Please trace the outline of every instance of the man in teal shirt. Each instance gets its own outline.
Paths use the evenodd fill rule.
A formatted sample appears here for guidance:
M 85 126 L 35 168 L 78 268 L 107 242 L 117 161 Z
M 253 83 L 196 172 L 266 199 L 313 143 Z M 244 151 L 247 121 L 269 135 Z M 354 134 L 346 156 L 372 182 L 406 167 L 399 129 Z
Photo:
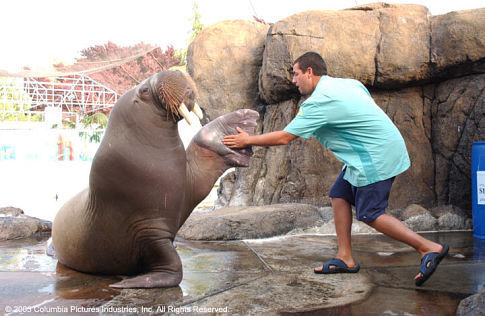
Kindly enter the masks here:
M 343 169 L 330 191 L 338 242 L 338 252 L 335 259 L 330 260 L 321 267 L 315 268 L 314 272 L 324 274 L 358 272 L 360 268 L 354 261 L 351 248 L 351 231 L 352 217 L 351 206 L 355 205 L 357 219 L 364 222 L 375 229 L 416 249 L 421 257 L 420 271 L 414 279 L 417 286 L 421 285 L 433 274 L 438 265 L 448 252 L 450 246 L 437 244 L 417 234 L 408 228 L 400 221 L 385 213 L 392 184 L 396 176 L 409 168 L 410 162 L 404 141 L 399 131 L 386 114 L 377 106 L 367 90 L 359 81 L 351 79 L 334 78 L 327 76 L 326 65 L 322 57 L 315 52 L 308 52 L 299 57 L 293 64 L 293 81 L 302 95 L 311 95 L 301 105 L 299 112 L 284 130 L 260 135 L 250 136 L 238 128 L 239 135 L 225 136 L 223 143 L 230 148 L 241 148 L 253 145 L 263 146 L 284 145 L 299 137 L 308 138 L 315 137 L 323 146 L 332 151 L 337 158 L 344 163 Z

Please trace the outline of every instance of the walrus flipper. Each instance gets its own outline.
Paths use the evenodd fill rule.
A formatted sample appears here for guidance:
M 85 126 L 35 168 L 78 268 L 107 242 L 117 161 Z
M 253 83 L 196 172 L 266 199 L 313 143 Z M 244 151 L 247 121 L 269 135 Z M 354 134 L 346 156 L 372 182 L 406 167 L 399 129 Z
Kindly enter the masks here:
M 53 244 L 52 239 L 52 237 L 48 239 L 46 249 L 46 254 L 49 256 L 54 257 L 52 258 L 57 259 Z
M 109 285 L 110 287 L 117 288 L 150 288 L 171 287 L 178 286 L 182 280 L 183 276 L 181 259 L 175 249 L 171 240 L 166 239 L 155 241 L 145 241 L 141 255 L 141 259 L 143 263 L 144 269 L 147 273 L 139 275 L 135 277 L 126 279 L 117 283 Z
M 174 287 L 179 285 L 182 279 L 182 271 L 177 272 L 154 272 L 145 274 L 135 277 L 124 280 L 114 284 L 111 284 L 110 287 L 115 288 L 155 288 Z

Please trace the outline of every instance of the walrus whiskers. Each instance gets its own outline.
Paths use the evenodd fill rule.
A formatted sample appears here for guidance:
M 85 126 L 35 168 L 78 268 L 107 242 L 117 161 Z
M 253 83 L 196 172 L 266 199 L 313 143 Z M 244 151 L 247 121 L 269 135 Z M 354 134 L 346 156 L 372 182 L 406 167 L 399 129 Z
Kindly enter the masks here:
M 194 82 L 190 76 L 187 73 L 179 71 L 172 72 L 167 72 L 164 79 L 161 82 L 158 87 L 158 92 L 161 102 L 165 107 L 167 111 L 167 119 L 168 121 L 171 114 L 171 119 L 176 122 L 179 117 L 183 117 L 188 123 L 190 126 L 191 122 L 189 115 L 189 112 L 186 106 L 183 106 L 183 102 L 190 92 L 193 92 L 194 102 L 194 106 L 192 110 L 199 119 L 203 119 L 203 114 L 201 109 L 195 102 L 198 98 L 198 92 Z

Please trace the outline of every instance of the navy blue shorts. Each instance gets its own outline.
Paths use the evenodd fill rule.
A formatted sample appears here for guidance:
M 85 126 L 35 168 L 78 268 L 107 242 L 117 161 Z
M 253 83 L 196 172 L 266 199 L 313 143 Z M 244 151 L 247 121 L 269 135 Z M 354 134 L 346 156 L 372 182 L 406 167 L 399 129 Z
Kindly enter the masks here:
M 342 198 L 349 202 L 350 204 L 355 206 L 357 219 L 364 222 L 372 222 L 385 212 L 388 205 L 388 201 L 393 181 L 394 181 L 395 177 L 368 185 L 360 187 L 355 187 L 343 178 L 345 172 L 345 168 L 340 174 L 330 190 L 329 196 L 333 198 Z

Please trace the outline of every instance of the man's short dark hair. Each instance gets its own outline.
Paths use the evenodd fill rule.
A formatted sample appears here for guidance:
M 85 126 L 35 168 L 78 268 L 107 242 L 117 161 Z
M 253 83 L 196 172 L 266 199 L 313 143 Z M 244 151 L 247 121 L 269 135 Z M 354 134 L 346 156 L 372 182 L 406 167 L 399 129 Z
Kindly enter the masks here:
M 299 69 L 301 69 L 303 73 L 304 71 L 305 73 L 309 66 L 310 67 L 312 68 L 313 72 L 316 76 L 320 76 L 327 75 L 327 69 L 326 64 L 323 58 L 318 53 L 314 52 L 307 52 L 302 55 L 295 60 L 293 64 L 294 66 L 297 62 L 299 65 Z

